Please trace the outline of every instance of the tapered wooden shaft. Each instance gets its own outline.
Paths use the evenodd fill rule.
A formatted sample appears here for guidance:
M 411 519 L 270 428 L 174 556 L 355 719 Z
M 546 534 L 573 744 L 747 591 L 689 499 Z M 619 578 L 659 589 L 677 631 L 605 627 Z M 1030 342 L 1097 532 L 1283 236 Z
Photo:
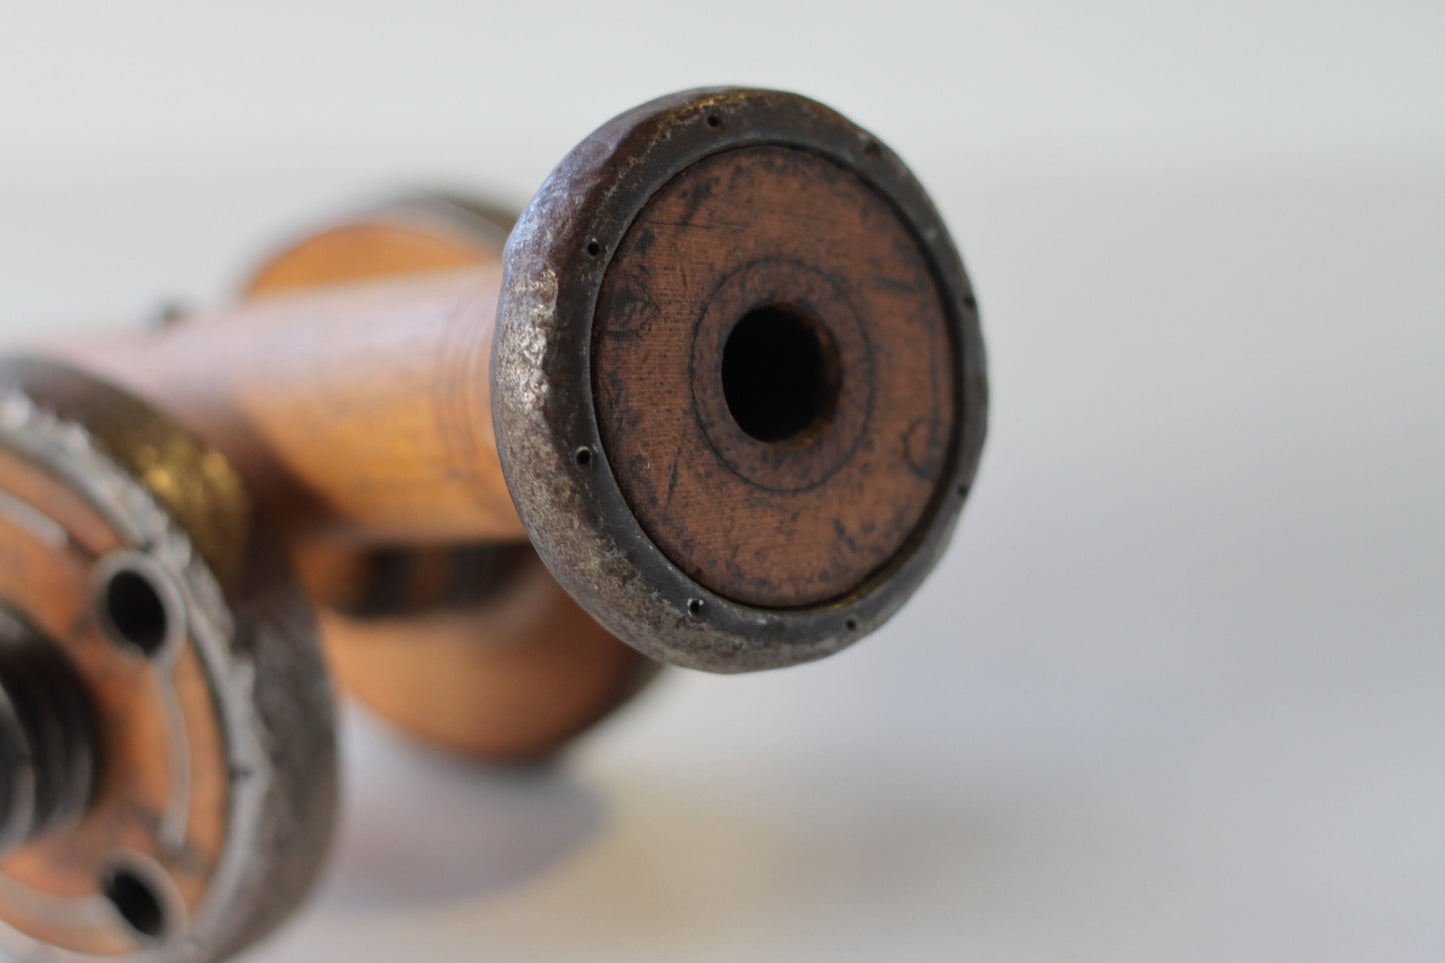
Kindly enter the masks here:
M 69 360 L 164 407 L 222 450 L 262 489 L 256 493 L 288 529 L 349 539 L 411 542 L 525 539 L 501 472 L 491 424 L 488 367 L 501 268 L 485 267 L 257 298 L 215 316 L 191 318 L 152 332 L 64 346 Z

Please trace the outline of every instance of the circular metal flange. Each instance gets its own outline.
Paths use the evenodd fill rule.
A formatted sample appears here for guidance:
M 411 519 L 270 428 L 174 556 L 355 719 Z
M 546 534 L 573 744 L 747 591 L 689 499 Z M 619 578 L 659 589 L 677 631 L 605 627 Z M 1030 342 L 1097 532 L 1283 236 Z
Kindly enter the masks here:
M 82 813 L 41 832 L 0 859 L 0 947 L 23 961 L 147 960 L 162 963 L 207 963 L 234 954 L 268 932 L 295 908 L 316 875 L 334 825 L 337 780 L 333 703 L 309 607 L 274 538 L 254 513 L 242 482 L 222 456 L 155 409 L 89 376 L 50 363 L 23 359 L 0 362 L 0 603 L 29 627 L 26 644 L 51 646 L 70 664 L 93 712 L 98 777 Z
M 881 625 L 913 592 L 942 555 L 975 475 L 985 433 L 987 397 L 983 343 L 970 282 L 940 216 L 905 165 L 878 140 L 830 109 L 800 96 L 774 91 L 721 88 L 690 91 L 661 98 L 614 118 L 574 149 L 543 185 L 509 239 L 491 372 L 494 425 L 505 474 L 523 524 L 553 574 L 603 625 L 660 661 L 719 672 L 759 670 L 800 663 L 832 654 Z M 792 170 L 820 160 L 867 211 L 856 219 L 855 237 L 867 238 L 870 224 L 893 233 L 882 242 L 921 265 L 924 281 L 893 285 L 907 294 L 928 287 L 935 307 L 888 307 L 885 296 L 871 302 L 853 270 L 818 273 L 807 263 L 792 272 L 796 286 L 877 314 L 937 311 L 942 369 L 933 382 L 947 386 L 930 427 L 937 436 L 925 464 L 915 464 L 928 487 L 897 495 L 912 514 L 858 519 L 837 541 L 867 542 L 856 563 L 808 581 L 806 550 L 790 540 L 784 507 L 771 510 L 771 543 L 723 520 L 705 532 L 660 515 L 656 463 L 686 444 L 716 448 L 718 471 L 751 476 L 754 492 L 774 482 L 801 491 L 816 473 L 835 471 L 829 448 L 857 442 L 845 386 L 836 431 L 823 430 L 813 452 L 771 458 L 766 445 L 718 446 L 717 403 L 676 390 L 655 393 L 658 411 L 689 404 L 709 441 L 678 440 L 691 429 L 679 419 L 618 424 L 605 391 L 659 361 L 660 380 L 684 369 L 676 357 L 705 357 L 716 366 L 723 352 L 697 345 L 698 330 L 710 330 L 707 292 L 690 302 L 676 294 L 696 266 L 718 277 L 718 292 L 760 290 L 761 302 L 737 301 L 738 310 L 791 306 L 794 298 L 768 274 L 791 251 L 806 251 L 806 211 L 786 244 L 769 248 L 769 207 L 755 201 L 729 229 L 737 242 L 714 263 L 680 263 L 652 291 L 640 284 L 618 299 L 616 274 L 625 269 L 645 279 L 652 238 L 632 229 L 654 203 L 689 219 L 746 166 L 768 172 L 786 166 L 744 152 L 811 158 Z M 790 556 L 789 586 L 779 590 L 722 564 L 742 546 L 766 575 L 769 545 Z M 899 379 L 904 363 L 885 371 L 867 342 L 867 323 L 897 322 L 898 317 L 864 317 L 864 336 L 850 339 L 851 323 L 835 323 L 839 355 L 854 349 L 874 367 L 861 377 Z M 868 500 L 881 512 L 892 497 L 872 492 L 866 464 L 834 502 L 845 512 Z M 615 343 L 659 333 L 656 352 L 638 351 L 624 363 L 607 360 Z M 688 175 L 726 154 L 740 158 L 735 171 L 689 186 Z M 872 421 L 859 451 L 881 443 L 906 447 L 889 421 Z M 703 303 L 701 316 L 679 316 L 661 304 L 670 297 L 672 305 Z M 819 250 L 855 258 L 836 237 L 818 237 Z M 876 417 L 867 391 L 856 394 L 863 421 Z M 781 207 L 790 203 L 784 178 L 768 187 Z M 876 272 L 866 279 L 871 291 L 887 288 L 891 279 Z M 714 512 L 728 516 L 735 502 L 720 500 Z M 733 277 L 761 259 L 754 278 Z M 721 330 L 740 323 L 734 310 Z M 631 330 L 628 311 L 643 319 Z

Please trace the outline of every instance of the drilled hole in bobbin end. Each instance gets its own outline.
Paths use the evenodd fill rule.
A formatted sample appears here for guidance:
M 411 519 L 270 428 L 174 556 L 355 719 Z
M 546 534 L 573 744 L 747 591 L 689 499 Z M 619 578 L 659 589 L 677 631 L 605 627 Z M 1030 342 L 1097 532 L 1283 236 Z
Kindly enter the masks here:
M 171 617 L 160 590 L 149 575 L 133 568 L 121 568 L 111 574 L 100 588 L 98 603 L 103 622 L 115 641 L 138 651 L 149 658 L 161 651 L 171 632 Z
M 121 919 L 137 936 L 149 941 L 160 940 L 168 930 L 167 914 L 162 898 L 147 875 L 132 867 L 122 865 L 110 869 L 101 880 L 102 892 Z

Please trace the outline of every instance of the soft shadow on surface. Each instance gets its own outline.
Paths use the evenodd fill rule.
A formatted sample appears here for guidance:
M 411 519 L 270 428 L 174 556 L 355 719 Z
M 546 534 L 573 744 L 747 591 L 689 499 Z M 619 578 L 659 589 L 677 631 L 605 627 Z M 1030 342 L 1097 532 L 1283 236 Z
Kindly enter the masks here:
M 987 893 L 1017 849 L 1017 827 L 1002 815 L 980 809 L 975 799 L 931 798 L 926 789 L 889 779 L 865 790 L 799 767 L 782 773 L 765 766 L 721 763 L 714 773 L 681 762 L 671 769 L 614 762 L 605 778 L 610 817 L 595 843 L 505 904 L 451 918 L 437 961 L 471 959 L 468 948 L 485 945 L 496 959 L 599 960 L 831 960 L 895 958 L 910 934 L 944 944 L 970 901 Z
M 886 959 L 920 928 L 925 941 L 945 941 L 971 896 L 986 893 L 1017 843 L 1012 824 L 966 800 L 942 798 L 915 783 L 881 779 L 866 791 L 842 786 L 833 775 L 714 761 L 661 767 L 613 759 L 596 783 L 607 807 L 557 774 L 480 775 L 435 759 L 406 759 L 407 746 L 383 744 L 362 749 L 382 756 L 353 777 L 357 799 L 318 902 L 260 956 L 272 963 L 325 959 L 462 961 L 482 958 L 572 961 L 714 959 Z M 378 790 L 395 803 L 377 804 Z M 404 785 L 413 773 L 425 784 Z
M 330 865 L 317 898 L 317 907 L 328 913 L 463 903 L 517 886 L 565 857 L 595 835 L 605 819 L 601 800 L 558 766 L 489 767 L 435 753 L 405 741 L 355 710 L 347 713 L 343 814 Z

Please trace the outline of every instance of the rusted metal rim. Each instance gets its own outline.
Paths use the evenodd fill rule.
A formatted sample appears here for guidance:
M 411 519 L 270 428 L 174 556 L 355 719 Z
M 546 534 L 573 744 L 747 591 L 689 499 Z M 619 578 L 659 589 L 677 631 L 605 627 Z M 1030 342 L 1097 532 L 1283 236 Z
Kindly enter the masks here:
M 884 623 L 917 588 L 945 548 L 974 478 L 985 434 L 987 397 L 984 350 L 971 284 L 939 214 L 907 167 L 876 138 L 825 106 L 791 93 L 716 87 L 670 95 L 618 116 L 588 137 L 551 173 L 509 239 L 491 372 L 494 423 L 504 472 L 524 526 L 553 574 L 600 622 L 650 656 L 667 662 L 721 673 L 790 666 L 833 654 Z M 696 162 L 722 151 L 753 145 L 777 145 L 812 152 L 847 170 L 885 198 L 924 252 L 945 306 L 954 355 L 957 416 L 940 486 L 905 549 L 846 596 L 807 608 L 766 608 L 743 604 L 708 590 L 675 566 L 649 538 L 626 502 L 602 442 L 592 389 L 593 321 L 610 258 L 640 211 L 669 181 Z
M 143 960 L 159 963 L 208 963 L 234 954 L 265 934 L 292 912 L 313 882 L 327 849 L 336 813 L 337 769 L 333 699 L 308 605 L 273 534 L 255 514 L 242 481 L 221 455 L 163 413 L 89 375 L 42 360 L 10 359 L 0 362 L 0 455 L 7 481 L 3 504 L 9 550 L 26 560 L 25 571 L 4 574 L 6 603 L 30 611 L 71 657 L 99 711 L 102 775 L 93 803 L 74 825 L 55 828 L 8 855 L 0 872 L 0 947 L 21 961 Z M 159 623 L 104 608 L 121 575 L 146 582 Z

